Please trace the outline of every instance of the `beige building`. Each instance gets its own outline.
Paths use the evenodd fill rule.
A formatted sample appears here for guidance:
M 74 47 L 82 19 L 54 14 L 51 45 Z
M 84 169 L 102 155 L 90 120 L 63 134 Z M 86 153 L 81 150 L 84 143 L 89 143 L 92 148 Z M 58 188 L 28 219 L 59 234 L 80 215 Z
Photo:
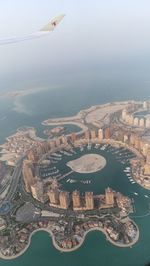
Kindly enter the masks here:
M 146 128 L 150 128 L 150 118 L 146 118 L 146 120 L 145 124 Z
M 135 143 L 135 134 L 131 133 L 130 138 L 130 144 L 133 146 Z
M 33 162 L 38 160 L 39 157 L 37 151 L 35 149 L 31 149 L 29 152 L 28 150 L 27 157 L 29 161 L 33 161 Z
M 34 184 L 33 168 L 32 161 L 28 160 L 24 160 L 23 162 L 23 166 L 22 170 L 23 178 L 25 186 L 26 191 L 29 193 L 31 192 L 31 185 Z
M 135 140 L 134 145 L 136 149 L 140 151 L 141 147 L 141 143 L 140 138 L 141 137 L 135 136 Z
M 52 141 L 51 139 L 50 144 L 51 149 L 55 148 L 56 143 L 53 139 Z
M 61 143 L 61 142 L 60 138 L 56 138 L 55 141 L 56 148 L 57 147 L 59 147 Z
M 74 131 L 71 135 L 71 141 L 74 142 L 76 141 L 77 137 L 76 133 Z
M 50 148 L 50 146 L 48 142 L 47 141 L 43 141 L 45 142 L 40 143 L 38 147 L 39 149 L 38 155 L 39 154 L 43 154 L 48 152 Z M 40 151 L 41 149 L 41 153 Z
M 98 132 L 98 137 L 99 141 L 102 141 L 104 137 L 103 133 L 103 129 L 99 129 Z
M 124 134 L 123 139 L 124 142 L 126 143 L 128 140 L 128 135 L 126 134 Z
M 134 126 L 139 126 L 139 119 L 140 118 L 136 117 L 134 119 Z
M 149 164 L 145 164 L 144 169 L 144 175 L 150 175 L 150 165 Z
M 122 119 L 125 121 L 126 120 L 127 110 L 125 109 L 123 109 L 122 114 Z
M 143 107 L 144 109 L 148 109 L 149 107 L 149 102 L 148 101 L 144 101 L 143 103 Z
M 147 164 L 150 164 L 150 147 L 147 152 L 146 161 Z
M 94 209 L 94 203 L 93 192 L 85 192 L 85 202 L 86 208 L 87 210 L 91 210 Z
M 146 158 L 146 163 L 144 167 L 144 174 L 146 175 L 150 175 L 150 150 L 148 150 Z
M 148 151 L 150 147 L 150 145 L 147 143 L 143 143 L 143 146 L 142 151 L 144 156 L 147 156 Z
M 72 197 L 73 205 L 73 209 L 78 208 L 82 207 L 81 206 L 80 192 L 76 190 L 74 192 L 73 190 Z
M 67 140 L 66 136 L 61 136 L 61 139 L 62 143 L 66 145 L 67 144 Z
M 91 130 L 91 139 L 95 139 L 96 137 L 96 131 L 95 130 Z
M 70 202 L 69 197 L 69 192 L 63 191 L 61 191 L 59 195 L 60 208 L 65 209 L 69 208 L 68 207 Z
M 134 121 L 133 115 L 129 114 L 131 115 L 128 115 L 128 123 L 129 125 L 133 125 Z
M 105 191 L 105 199 L 106 205 L 108 205 L 113 206 L 114 204 L 114 194 L 112 189 L 108 187 Z
M 128 124 L 129 124 L 130 116 L 128 113 L 125 118 L 125 122 Z
M 47 193 L 49 198 L 50 204 L 58 205 L 59 203 L 59 191 L 56 189 L 51 189 L 51 190 L 47 192 L 49 193 Z
M 139 126 L 141 127 L 145 127 L 145 122 L 144 118 L 141 118 L 139 121 Z
M 89 140 L 90 138 L 90 133 L 88 129 L 87 132 L 86 130 L 84 136 L 86 140 Z
M 36 181 L 32 186 L 31 184 L 31 192 L 33 197 L 39 201 L 43 202 L 43 185 L 42 181 L 38 181 L 40 180 Z
M 110 139 L 111 137 L 111 131 L 110 127 L 106 127 L 108 128 L 105 128 L 104 133 L 104 138 L 106 139 Z

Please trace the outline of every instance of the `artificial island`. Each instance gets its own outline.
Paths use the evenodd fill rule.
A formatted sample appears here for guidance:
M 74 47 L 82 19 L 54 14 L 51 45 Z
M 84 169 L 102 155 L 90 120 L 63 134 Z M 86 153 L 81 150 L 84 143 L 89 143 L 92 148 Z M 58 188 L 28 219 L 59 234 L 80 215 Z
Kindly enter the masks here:
M 45 126 L 44 132 L 48 135 L 48 140 L 37 137 L 35 129 L 30 127 L 19 128 L 15 134 L 7 138 L 5 143 L 1 145 L 0 184 L 0 257 L 4 259 L 12 259 L 22 254 L 29 246 L 32 235 L 39 230 L 45 230 L 51 235 L 53 244 L 58 250 L 66 252 L 72 251 L 80 247 L 84 241 L 86 235 L 89 231 L 98 230 L 105 234 L 106 238 L 110 243 L 119 247 L 131 247 L 138 241 L 139 235 L 139 231 L 138 227 L 130 215 L 134 213 L 134 204 L 133 199 L 116 190 L 109 184 L 104 188 L 103 193 L 95 193 L 90 187 L 94 179 L 94 175 L 102 175 L 110 162 L 105 158 L 104 151 L 112 153 L 118 163 L 124 167 L 124 173 L 132 184 L 137 183 L 146 189 L 150 189 L 150 145 L 149 141 L 150 131 L 150 101 L 127 101 L 125 102 L 117 102 L 94 106 L 90 108 L 80 111 L 76 116 L 46 120 L 41 123 Z M 65 133 L 63 126 L 70 124 L 77 125 L 81 130 L 77 132 Z M 71 190 L 66 188 L 71 185 Z M 84 189 L 79 191 L 83 185 Z

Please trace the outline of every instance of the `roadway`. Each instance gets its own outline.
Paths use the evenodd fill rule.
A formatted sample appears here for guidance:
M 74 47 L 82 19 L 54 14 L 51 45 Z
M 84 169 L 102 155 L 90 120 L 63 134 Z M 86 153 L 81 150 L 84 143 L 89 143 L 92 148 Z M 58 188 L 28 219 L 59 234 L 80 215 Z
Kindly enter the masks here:
M 14 195 L 14 194 L 16 191 L 18 185 L 22 170 L 22 161 L 23 163 L 24 156 L 22 156 L 17 163 L 12 176 L 12 180 L 9 191 L 8 192 L 6 196 L 2 202 L 0 202 L 0 206 L 1 208 L 3 204 L 7 202 L 10 202 L 12 199 Z

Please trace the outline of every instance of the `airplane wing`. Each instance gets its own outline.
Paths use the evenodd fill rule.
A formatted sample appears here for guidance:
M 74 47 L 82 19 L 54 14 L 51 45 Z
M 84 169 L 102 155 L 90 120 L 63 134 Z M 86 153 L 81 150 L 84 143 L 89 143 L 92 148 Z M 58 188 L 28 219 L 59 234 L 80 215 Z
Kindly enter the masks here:
M 0 39 L 0 45 L 10 44 L 24 41 L 38 38 L 48 35 L 50 31 L 53 31 L 60 22 L 61 22 L 65 15 L 61 15 L 59 16 L 58 16 L 54 18 L 46 25 L 40 30 L 34 33 L 27 35 L 26 35 L 19 37 L 6 38 Z
M 43 32 L 47 31 L 50 32 L 48 31 L 53 31 L 57 25 L 61 22 L 65 15 L 61 15 L 59 16 L 58 16 L 51 20 L 48 24 L 43 27 L 40 31 L 45 31 Z

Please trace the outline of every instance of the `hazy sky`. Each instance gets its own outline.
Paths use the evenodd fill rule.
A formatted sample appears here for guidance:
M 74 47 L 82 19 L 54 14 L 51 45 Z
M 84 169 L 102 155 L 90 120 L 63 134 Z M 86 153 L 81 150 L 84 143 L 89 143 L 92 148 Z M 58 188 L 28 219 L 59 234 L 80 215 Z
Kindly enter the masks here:
M 55 84 L 64 80 L 73 76 L 77 79 L 85 78 L 89 75 L 93 75 L 109 72 L 119 74 L 121 70 L 130 72 L 134 71 L 140 73 L 149 72 L 150 68 L 150 0 L 144 0 L 72 0 L 28 0 L 24 1 L 16 0 L 0 0 L 0 38 L 27 34 L 38 30 L 52 18 L 62 13 L 67 14 L 63 21 L 54 32 L 50 33 L 49 37 L 10 45 L 0 46 L 0 90 L 15 88 L 19 88 L 23 89 L 26 87 L 35 86 L 39 83 L 41 86 L 48 80 Z

